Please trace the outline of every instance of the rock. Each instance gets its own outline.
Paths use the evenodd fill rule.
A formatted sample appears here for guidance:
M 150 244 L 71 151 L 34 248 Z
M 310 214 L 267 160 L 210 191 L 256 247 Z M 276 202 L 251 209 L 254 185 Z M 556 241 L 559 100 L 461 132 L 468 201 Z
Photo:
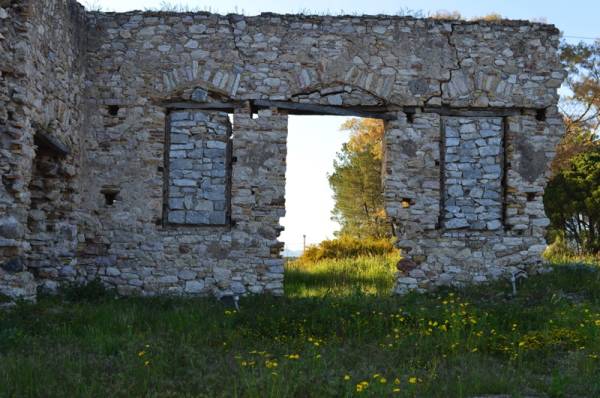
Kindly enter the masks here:
M 38 287 L 38 292 L 42 294 L 53 295 L 59 294 L 58 293 L 60 286 L 58 282 L 50 280 L 44 280 Z
M 24 232 L 22 225 L 12 216 L 0 218 L 0 236 L 11 239 L 17 239 L 22 237 Z
M 22 258 L 20 257 L 15 257 L 1 264 L 0 266 L 3 270 L 7 272 L 14 273 L 22 272 L 25 268 L 25 266 Z
M 73 266 L 68 265 L 63 267 L 62 267 L 59 272 L 59 274 L 63 277 L 71 278 L 72 277 L 76 276 L 76 271 Z
M 175 284 L 179 281 L 178 280 L 177 276 L 171 275 L 165 275 L 167 276 L 162 276 L 157 279 L 157 282 L 163 284 Z
M 502 226 L 501 222 L 498 220 L 493 220 L 487 223 L 487 229 L 490 230 L 497 230 L 501 228 Z
M 417 264 L 410 259 L 406 258 L 402 258 L 397 264 L 397 266 L 396 266 L 398 270 L 404 273 L 408 273 L 409 272 L 417 267 Z
M 447 221 L 445 223 L 445 227 L 449 229 L 457 229 L 466 228 L 470 225 L 469 224 L 467 220 L 463 218 L 454 218 Z
M 239 295 L 243 294 L 246 292 L 246 288 L 245 287 L 242 283 L 238 282 L 233 282 L 230 287 L 233 293 Z
M 201 102 L 206 102 L 208 98 L 208 93 L 205 89 L 196 88 L 192 93 L 191 97 L 192 101 Z
M 205 286 L 204 281 L 200 280 L 197 280 L 193 281 L 188 281 L 185 283 L 185 287 L 184 291 L 187 293 L 194 294 L 201 293 L 204 289 Z
M 196 278 L 197 272 L 185 270 L 179 272 L 178 276 L 180 279 L 188 281 L 193 279 Z

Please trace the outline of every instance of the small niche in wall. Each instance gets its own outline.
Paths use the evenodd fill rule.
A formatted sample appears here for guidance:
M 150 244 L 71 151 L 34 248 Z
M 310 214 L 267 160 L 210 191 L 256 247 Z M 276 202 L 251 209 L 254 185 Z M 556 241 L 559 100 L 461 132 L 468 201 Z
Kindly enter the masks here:
M 536 120 L 539 121 L 545 121 L 546 119 L 546 109 L 544 108 L 542 109 L 538 109 L 536 112 Z
M 530 202 L 531 202 L 535 200 L 536 198 L 536 193 L 534 192 L 528 192 L 526 193 L 527 201 Z
M 412 202 L 410 198 L 403 198 L 401 202 L 402 206 L 402 208 L 409 208 L 411 206 Z
M 104 202 L 106 206 L 114 206 L 114 205 L 117 200 L 118 194 L 120 193 L 120 189 L 118 187 L 114 186 L 105 186 L 101 189 L 101 193 L 104 197 Z
M 120 108 L 118 105 L 108 105 L 107 108 L 108 112 L 110 116 L 117 116 Z

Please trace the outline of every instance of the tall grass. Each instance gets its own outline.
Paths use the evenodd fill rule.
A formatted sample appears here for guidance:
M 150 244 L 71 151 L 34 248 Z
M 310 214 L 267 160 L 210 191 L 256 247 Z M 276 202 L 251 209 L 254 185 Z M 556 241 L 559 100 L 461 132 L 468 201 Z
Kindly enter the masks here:
M 557 236 L 552 244 L 547 247 L 543 254 L 544 259 L 549 262 L 555 264 L 584 264 L 594 266 L 600 266 L 600 253 L 594 254 L 583 254 L 577 253 L 572 247 L 571 248 L 561 236 Z
M 358 238 L 345 235 L 331 240 L 325 240 L 316 245 L 312 245 L 308 246 L 299 259 L 302 261 L 315 262 L 326 259 L 333 259 L 354 258 L 362 256 L 373 256 L 396 255 L 400 252 L 395 248 L 393 239 Z
M 399 252 L 385 255 L 375 256 L 361 256 L 352 258 L 326 259 L 318 261 L 311 261 L 303 259 L 291 260 L 286 264 L 285 287 L 286 295 L 290 297 L 339 296 L 346 296 L 354 294 L 390 295 L 395 279 L 396 265 L 400 258 Z

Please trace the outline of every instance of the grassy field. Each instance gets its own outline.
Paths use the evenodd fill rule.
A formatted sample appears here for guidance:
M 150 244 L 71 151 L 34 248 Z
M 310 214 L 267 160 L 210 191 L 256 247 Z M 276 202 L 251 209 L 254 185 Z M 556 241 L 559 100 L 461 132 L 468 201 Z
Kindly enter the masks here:
M 286 298 L 261 297 L 243 298 L 239 313 L 208 299 L 119 299 L 106 295 L 94 300 L 90 290 L 71 290 L 65 298 L 42 298 L 37 305 L 22 305 L 8 312 L 0 312 L 0 397 L 316 397 L 331 396 L 470 397 L 488 394 L 509 394 L 515 397 L 600 397 L 600 273 L 595 266 L 557 266 L 554 272 L 524 281 L 516 297 L 511 297 L 509 284 L 504 282 L 462 290 L 443 290 L 432 294 L 390 298 L 393 258 L 338 260 L 323 264 L 289 264 L 286 276 Z

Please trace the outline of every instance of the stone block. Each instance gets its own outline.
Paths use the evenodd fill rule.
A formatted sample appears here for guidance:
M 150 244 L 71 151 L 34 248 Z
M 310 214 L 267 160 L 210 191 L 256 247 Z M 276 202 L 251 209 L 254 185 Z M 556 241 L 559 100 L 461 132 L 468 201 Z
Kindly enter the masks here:
M 205 285 L 204 281 L 200 280 L 195 280 L 191 281 L 186 281 L 184 291 L 187 293 L 192 294 L 196 294 L 200 293 L 205 289 Z

